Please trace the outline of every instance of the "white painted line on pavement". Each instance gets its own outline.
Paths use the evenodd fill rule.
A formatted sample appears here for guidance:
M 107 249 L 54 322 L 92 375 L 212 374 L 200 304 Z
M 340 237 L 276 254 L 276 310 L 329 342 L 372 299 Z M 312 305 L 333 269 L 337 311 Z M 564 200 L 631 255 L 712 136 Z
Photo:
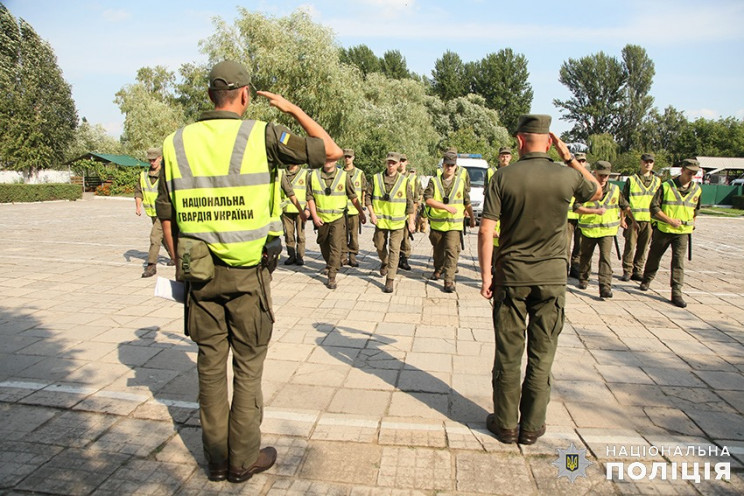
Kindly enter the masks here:
M 342 418 L 333 418 L 323 417 L 319 420 L 318 425 L 324 425 L 343 426 L 354 427 L 371 428 L 376 429 L 378 425 L 378 421 L 364 419 Z
M 421 424 L 413 423 L 395 422 L 383 421 L 381 425 L 382 429 L 411 430 L 426 431 L 433 431 L 442 430 L 443 426 L 440 424 Z
M 24 389 L 39 390 L 44 388 L 48 386 L 48 384 L 43 384 L 30 382 L 16 381 L 4 381 L 0 383 L 0 387 L 14 388 L 19 389 Z
M 281 410 L 265 409 L 264 414 L 264 418 L 269 418 L 281 420 L 286 420 L 315 423 L 319 413 L 310 413 Z

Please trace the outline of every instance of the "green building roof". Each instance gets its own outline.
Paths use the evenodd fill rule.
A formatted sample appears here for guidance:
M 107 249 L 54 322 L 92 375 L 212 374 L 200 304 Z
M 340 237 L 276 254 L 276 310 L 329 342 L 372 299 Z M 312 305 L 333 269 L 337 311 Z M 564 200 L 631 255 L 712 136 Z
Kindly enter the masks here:
M 73 163 L 79 161 L 79 160 L 90 159 L 105 163 L 113 163 L 113 164 L 125 167 L 149 167 L 149 163 L 137 159 L 128 155 L 104 154 L 93 153 L 91 152 L 78 157 L 67 162 L 68 163 Z

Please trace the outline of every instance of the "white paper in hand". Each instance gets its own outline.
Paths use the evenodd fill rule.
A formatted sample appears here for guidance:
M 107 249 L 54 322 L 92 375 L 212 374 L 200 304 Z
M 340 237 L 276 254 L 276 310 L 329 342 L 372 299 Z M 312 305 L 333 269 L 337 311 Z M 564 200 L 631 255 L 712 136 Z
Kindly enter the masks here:
M 163 298 L 181 303 L 185 303 L 185 288 L 183 283 L 162 277 L 157 277 L 154 293 L 155 296 Z

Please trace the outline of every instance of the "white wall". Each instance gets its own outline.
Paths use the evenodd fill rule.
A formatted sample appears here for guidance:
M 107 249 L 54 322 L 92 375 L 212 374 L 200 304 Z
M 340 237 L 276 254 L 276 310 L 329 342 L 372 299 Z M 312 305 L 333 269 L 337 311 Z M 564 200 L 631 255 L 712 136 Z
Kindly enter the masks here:
M 72 174 L 70 171 L 44 170 L 39 170 L 32 174 L 27 172 L 11 171 L 0 171 L 0 183 L 7 184 L 19 183 L 32 184 L 55 183 L 70 183 Z

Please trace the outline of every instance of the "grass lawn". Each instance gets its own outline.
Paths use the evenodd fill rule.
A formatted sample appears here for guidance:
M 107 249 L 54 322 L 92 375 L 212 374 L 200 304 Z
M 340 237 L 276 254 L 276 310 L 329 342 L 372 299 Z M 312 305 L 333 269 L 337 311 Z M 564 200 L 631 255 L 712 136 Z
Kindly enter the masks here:
M 700 214 L 717 216 L 730 217 L 740 217 L 744 216 L 744 210 L 735 209 L 731 208 L 707 207 L 701 207 Z

